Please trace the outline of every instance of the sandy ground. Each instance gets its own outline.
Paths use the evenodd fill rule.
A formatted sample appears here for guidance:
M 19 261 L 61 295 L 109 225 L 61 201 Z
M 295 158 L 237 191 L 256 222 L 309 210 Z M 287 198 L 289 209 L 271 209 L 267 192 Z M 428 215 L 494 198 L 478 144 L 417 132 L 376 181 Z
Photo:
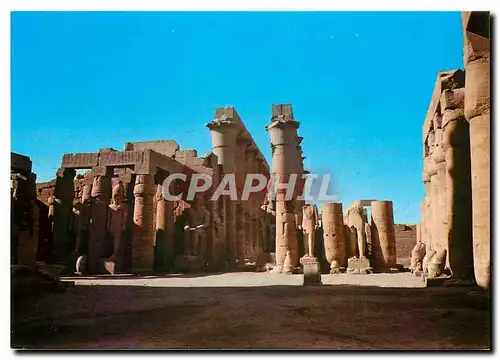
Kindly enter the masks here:
M 12 310 L 12 346 L 16 348 L 61 349 L 145 348 L 224 349 L 443 349 L 486 349 L 490 347 L 490 299 L 488 294 L 471 287 L 426 287 L 419 279 L 407 274 L 341 275 L 323 275 L 323 286 L 302 286 L 302 276 L 271 275 L 264 273 L 231 273 L 209 275 L 130 278 L 125 276 L 120 279 L 98 278 L 80 279 L 64 293 L 54 293 L 15 301 Z

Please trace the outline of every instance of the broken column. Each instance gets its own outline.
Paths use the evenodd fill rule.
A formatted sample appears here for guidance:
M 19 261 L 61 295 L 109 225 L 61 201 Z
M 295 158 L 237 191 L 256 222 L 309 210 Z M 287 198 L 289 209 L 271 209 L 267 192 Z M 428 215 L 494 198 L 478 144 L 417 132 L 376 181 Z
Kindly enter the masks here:
M 386 269 L 391 269 L 396 268 L 396 244 L 394 222 L 393 208 L 392 201 L 372 201 L 371 205 L 372 209 L 372 234 L 374 247 L 381 250 L 376 257 L 377 264 L 379 264 Z
M 344 232 L 343 210 L 341 203 L 323 203 L 321 212 L 322 214 L 323 238 L 325 250 L 326 258 L 330 265 L 330 273 L 332 274 L 339 273 L 345 270 L 346 262 L 346 238 Z
M 477 284 L 482 287 L 489 288 L 490 282 L 490 16 L 489 12 L 461 12 L 464 37 L 464 64 L 466 71 L 464 109 L 466 119 L 470 125 L 471 172 L 472 180 L 473 232 L 474 270 Z
M 272 173 L 275 182 L 283 184 L 288 183 L 291 175 L 297 172 L 297 130 L 300 123 L 294 120 L 291 105 L 273 105 L 271 124 L 265 127 L 269 133 L 273 149 L 272 168 Z M 276 190 L 276 259 L 278 270 L 283 267 L 287 252 L 289 251 L 290 261 L 293 266 L 297 266 L 298 262 L 298 250 L 295 213 L 295 202 L 296 198 L 295 193 L 290 200 L 285 198 L 287 190 L 282 188 Z

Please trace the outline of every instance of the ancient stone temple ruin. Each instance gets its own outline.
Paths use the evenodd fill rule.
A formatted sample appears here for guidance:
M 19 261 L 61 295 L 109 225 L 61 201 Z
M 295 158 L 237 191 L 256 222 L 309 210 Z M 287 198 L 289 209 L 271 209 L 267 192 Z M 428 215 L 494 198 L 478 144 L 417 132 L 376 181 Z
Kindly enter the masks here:
M 290 274 L 303 271 L 305 283 L 321 283 L 320 274 L 325 263 L 332 274 L 344 272 L 359 273 L 390 270 L 396 267 L 394 224 L 392 201 L 361 200 L 355 203 L 344 212 L 341 203 L 323 203 L 321 210 L 314 204 L 306 203 L 302 196 L 307 172 L 303 165 L 302 139 L 297 132 L 300 123 L 294 119 L 291 104 L 272 105 L 271 122 L 266 128 L 270 136 L 272 163 L 271 169 L 235 109 L 230 107 L 216 109 L 215 118 L 206 125 L 212 137 L 212 151 L 200 158 L 195 150 L 182 150 L 174 140 L 127 142 L 122 151 L 106 147 L 94 153 L 64 154 L 55 180 L 35 185 L 41 207 L 39 223 L 47 223 L 31 243 L 37 254 L 36 261 L 64 266 L 67 273 L 90 274 L 191 272 L 236 270 L 251 266 L 259 272 L 267 267 L 278 273 Z M 225 192 L 220 197 L 213 199 L 214 190 L 228 185 L 226 175 L 234 175 L 237 197 Z M 254 181 L 248 174 L 264 176 L 266 185 L 244 197 L 245 185 Z M 190 184 L 193 180 L 198 188 L 204 176 L 212 179 L 211 185 L 189 198 Z M 34 199 L 35 189 L 32 185 L 31 195 Z M 370 220 L 366 210 L 372 208 Z M 174 195 L 174 199 L 166 198 L 165 194 Z M 292 183 L 291 195 L 286 195 Z
M 212 135 L 213 152 L 198 158 L 196 150 L 181 150 L 173 140 L 126 143 L 123 151 L 107 148 L 94 153 L 64 154 L 55 182 L 38 184 L 39 199 L 45 201 L 54 217 L 51 251 L 53 261 L 76 266 L 76 272 L 100 273 L 147 272 L 219 270 L 255 260 L 260 253 L 272 251 L 274 239 L 272 235 L 272 212 L 260 209 L 265 199 L 265 192 L 252 193 L 248 201 L 236 201 L 224 195 L 217 201 L 210 201 L 211 191 L 199 192 L 192 201 L 186 201 L 190 180 L 197 175 L 208 175 L 214 180 L 211 189 L 216 188 L 225 173 L 235 173 L 239 194 L 247 173 L 259 173 L 269 176 L 268 165 L 234 108 L 221 108 L 216 110 L 215 119 L 207 125 Z M 164 181 L 169 174 L 185 174 L 185 181 L 177 179 L 169 183 L 169 193 L 180 196 L 178 200 L 170 201 L 164 198 Z M 76 170 L 89 169 L 84 175 L 75 180 Z
M 438 74 L 427 115 L 423 127 L 423 155 L 424 159 L 423 180 L 425 187 L 425 197 L 421 204 L 421 220 L 418 226 L 417 243 L 412 252 L 412 270 L 422 271 L 433 277 L 449 272 L 453 277 L 461 279 L 475 279 L 478 285 L 489 288 L 490 268 L 490 86 L 490 20 L 488 12 L 462 12 L 462 23 L 464 34 L 464 70 L 443 71 Z

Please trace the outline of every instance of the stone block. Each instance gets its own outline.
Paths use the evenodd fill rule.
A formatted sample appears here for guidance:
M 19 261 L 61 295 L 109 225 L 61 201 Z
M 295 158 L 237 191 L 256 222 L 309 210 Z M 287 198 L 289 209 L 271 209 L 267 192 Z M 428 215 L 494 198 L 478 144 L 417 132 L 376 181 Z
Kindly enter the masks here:
M 321 280 L 321 276 L 320 265 L 316 257 L 305 257 L 301 259 L 303 267 L 303 285 L 320 285 L 322 284 Z

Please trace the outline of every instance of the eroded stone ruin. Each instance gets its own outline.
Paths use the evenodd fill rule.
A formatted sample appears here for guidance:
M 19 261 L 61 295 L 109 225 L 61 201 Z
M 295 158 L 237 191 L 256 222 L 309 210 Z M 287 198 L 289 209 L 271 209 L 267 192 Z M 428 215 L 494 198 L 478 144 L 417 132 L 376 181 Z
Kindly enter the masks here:
M 269 136 L 272 155 L 270 167 L 234 107 L 216 108 L 214 119 L 205 125 L 212 136 L 212 151 L 200 158 L 195 150 L 182 150 L 174 140 L 127 142 L 122 152 L 108 147 L 92 153 L 64 154 L 54 181 L 36 184 L 29 157 L 11 153 L 12 264 L 59 264 L 72 274 L 226 271 L 249 268 L 285 274 L 304 272 L 304 284 L 321 284 L 321 272 L 358 274 L 400 271 L 402 262 L 417 274 L 425 274 L 429 277 L 448 275 L 461 279 L 474 279 L 481 287 L 488 287 L 490 274 L 489 245 L 490 240 L 489 169 L 489 12 L 463 12 L 462 17 L 464 32 L 464 69 L 439 72 L 423 128 L 423 178 L 425 193 L 421 206 L 421 222 L 416 226 L 394 225 L 393 203 L 385 200 L 358 200 L 346 209 L 341 203 L 325 202 L 319 207 L 300 198 L 308 171 L 304 168 L 303 139 L 298 133 L 300 124 L 294 117 L 291 104 L 272 104 L 270 123 L 265 127 Z M 278 185 L 274 192 L 268 186 L 244 199 L 242 195 L 248 174 L 260 174 L 267 180 L 274 179 Z M 212 178 L 211 186 L 191 199 L 187 198 L 189 181 L 203 175 Z M 234 199 L 227 193 L 212 201 L 211 194 L 225 181 L 228 174 L 233 174 L 238 196 Z M 397 244 L 403 241 L 413 247 L 405 250 L 408 256 L 403 260 Z M 164 181 L 171 173 L 185 176 L 165 185 Z M 293 183 L 294 176 L 296 184 L 288 197 L 286 184 Z M 179 196 L 174 200 L 165 198 L 165 192 Z
M 488 288 L 490 279 L 490 120 L 490 18 L 488 12 L 462 12 L 462 23 L 464 38 L 464 70 L 443 71 L 438 74 L 427 115 L 423 127 L 423 180 L 425 187 L 425 197 L 421 204 L 421 220 L 417 228 L 417 243 L 412 251 L 411 269 L 419 273 L 423 272 L 432 277 L 448 274 L 458 279 L 475 280 L 479 286 Z

